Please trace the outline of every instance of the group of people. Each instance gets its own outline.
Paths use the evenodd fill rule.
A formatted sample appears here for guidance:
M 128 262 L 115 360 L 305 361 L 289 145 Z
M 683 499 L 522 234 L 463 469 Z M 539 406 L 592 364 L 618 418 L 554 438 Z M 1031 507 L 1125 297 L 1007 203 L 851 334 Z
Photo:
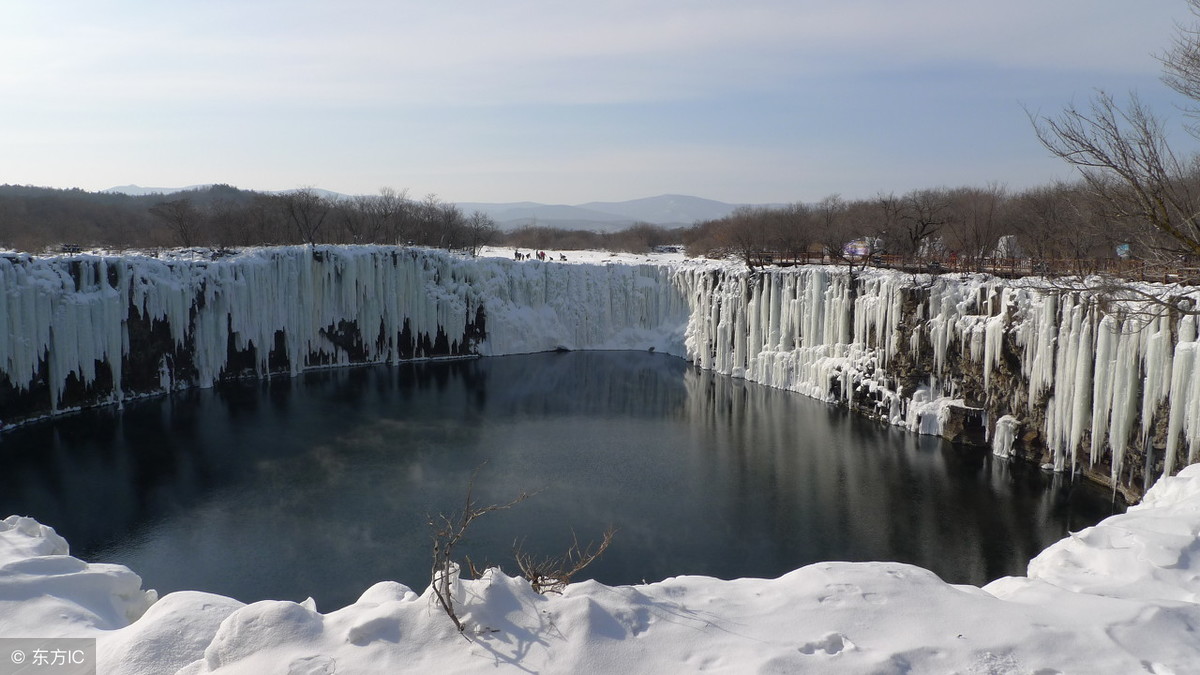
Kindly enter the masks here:
M 538 251 L 535 253 L 523 253 L 518 249 L 514 249 L 514 259 L 518 261 L 527 260 L 535 257 L 539 260 L 542 261 L 553 260 L 552 256 L 543 251 Z M 564 254 L 559 254 L 559 260 L 563 262 L 568 261 Z

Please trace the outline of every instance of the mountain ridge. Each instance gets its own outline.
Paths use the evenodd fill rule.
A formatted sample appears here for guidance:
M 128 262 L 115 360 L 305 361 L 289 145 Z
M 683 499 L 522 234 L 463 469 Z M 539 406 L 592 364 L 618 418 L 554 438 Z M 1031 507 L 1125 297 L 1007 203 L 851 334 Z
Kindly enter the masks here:
M 529 201 L 499 202 L 455 202 L 466 215 L 478 211 L 492 218 L 502 230 L 510 230 L 530 226 L 607 231 L 620 230 L 638 223 L 646 223 L 662 226 L 688 226 L 696 222 L 724 218 L 744 204 L 733 204 L 689 195 L 665 194 L 622 201 L 595 201 L 578 204 L 551 204 Z M 165 196 L 179 192 L 207 189 L 213 184 L 194 185 L 180 188 L 148 187 L 131 184 L 109 188 L 100 192 L 119 193 L 140 196 L 159 194 Z M 350 195 L 314 188 L 317 193 L 330 198 L 350 198 Z M 267 191 L 274 194 L 290 191 Z

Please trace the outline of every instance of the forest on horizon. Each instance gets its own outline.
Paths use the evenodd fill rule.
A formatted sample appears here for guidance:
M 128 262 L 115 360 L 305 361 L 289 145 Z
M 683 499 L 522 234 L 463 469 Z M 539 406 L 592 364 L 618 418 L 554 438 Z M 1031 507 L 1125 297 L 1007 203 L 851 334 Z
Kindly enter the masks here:
M 918 189 L 901 195 L 881 193 L 872 199 L 847 200 L 833 194 L 815 203 L 798 202 L 782 206 L 740 207 L 728 217 L 669 228 L 641 222 L 616 233 L 532 226 L 505 232 L 480 211 L 468 214 L 432 195 L 417 201 L 402 191 L 385 188 L 379 194 L 335 199 L 308 188 L 285 193 L 263 193 L 220 184 L 168 194 L 137 195 L 12 185 L 0 185 L 0 247 L 33 253 L 90 248 L 117 250 L 187 247 L 231 248 L 304 243 L 418 245 L 473 252 L 484 245 L 561 250 L 600 249 L 643 252 L 664 244 L 683 244 L 691 255 L 747 255 L 763 251 L 791 253 L 822 251 L 838 254 L 848 240 L 870 241 L 879 252 L 909 256 L 949 253 L 966 256 L 1018 255 L 1036 259 L 1113 257 L 1121 245 L 1131 243 L 1136 233 L 1105 217 L 1103 205 L 1080 184 L 1058 184 L 1012 193 L 1000 186 Z

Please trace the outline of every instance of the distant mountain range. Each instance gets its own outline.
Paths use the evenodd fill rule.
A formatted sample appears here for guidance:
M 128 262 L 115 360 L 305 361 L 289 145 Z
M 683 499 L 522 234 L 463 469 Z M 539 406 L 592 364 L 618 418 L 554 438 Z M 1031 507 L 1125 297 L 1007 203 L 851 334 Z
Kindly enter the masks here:
M 738 205 L 686 195 L 662 195 L 619 202 L 591 202 L 575 205 L 554 205 L 530 202 L 491 203 L 483 202 L 461 202 L 456 204 L 466 215 L 478 211 L 490 216 L 501 229 L 509 230 L 527 226 L 538 226 L 599 231 L 616 231 L 640 222 L 666 226 L 685 226 L 700 221 L 722 218 L 730 214 Z M 103 191 L 139 196 L 157 194 L 166 195 L 181 191 L 206 189 L 209 185 L 197 185 L 180 188 L 143 187 L 135 185 L 116 186 Z M 348 195 L 315 188 L 317 193 L 330 198 L 344 198 Z
M 168 195 L 180 192 L 206 190 L 215 184 L 200 184 L 181 187 L 145 187 L 132 184 L 109 188 L 100 191 L 106 193 L 118 193 L 133 196 Z M 314 192 L 324 197 L 335 199 L 345 198 L 350 196 L 341 193 L 317 188 L 313 188 Z M 258 191 L 268 194 L 279 194 L 296 191 L 294 190 L 281 190 L 277 191 Z
M 468 213 L 479 211 L 489 215 L 503 229 L 513 229 L 528 225 L 602 231 L 618 230 L 640 222 L 669 226 L 685 226 L 700 221 L 721 218 L 730 214 L 738 205 L 686 195 L 663 195 L 618 202 L 591 202 L 575 205 L 550 205 L 532 202 L 496 203 L 461 202 L 459 208 Z

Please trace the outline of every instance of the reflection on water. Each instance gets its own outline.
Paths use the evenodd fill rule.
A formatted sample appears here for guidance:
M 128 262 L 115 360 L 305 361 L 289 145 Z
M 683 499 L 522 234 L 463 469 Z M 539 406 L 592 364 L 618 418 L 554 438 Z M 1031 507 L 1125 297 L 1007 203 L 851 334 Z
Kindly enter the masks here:
M 460 508 L 471 473 L 482 464 L 475 492 L 480 503 L 506 502 L 520 491 L 543 490 L 530 501 L 478 521 L 462 553 L 513 570 L 510 553 L 515 539 L 537 553 L 561 553 L 575 531 L 584 542 L 612 523 L 619 531 L 612 547 L 586 574 L 613 585 L 678 575 L 771 576 L 820 560 L 898 560 L 928 567 L 950 582 L 979 584 L 999 576 L 1023 573 L 1028 559 L 1066 533 L 1089 525 L 1111 512 L 1107 494 L 973 451 L 878 425 L 797 395 L 698 371 L 679 359 L 656 354 L 589 352 L 320 371 L 292 379 L 239 383 L 129 404 L 121 411 L 99 409 L 0 436 L 0 513 L 29 514 L 55 527 L 84 559 L 127 564 L 158 590 L 205 589 L 244 600 L 315 598 L 324 611 L 346 604 L 377 580 L 395 579 L 421 591 L 431 567 L 428 516 Z

